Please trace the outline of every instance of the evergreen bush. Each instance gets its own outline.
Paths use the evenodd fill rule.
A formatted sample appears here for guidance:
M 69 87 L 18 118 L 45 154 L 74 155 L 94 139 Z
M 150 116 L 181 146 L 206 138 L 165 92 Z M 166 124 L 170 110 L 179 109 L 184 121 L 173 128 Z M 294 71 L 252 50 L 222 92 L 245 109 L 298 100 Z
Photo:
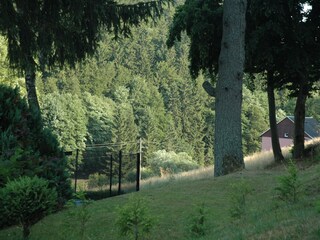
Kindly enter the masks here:
M 117 224 L 119 227 L 120 235 L 126 236 L 130 239 L 134 239 L 137 240 L 142 238 L 151 231 L 154 224 L 154 222 L 149 212 L 148 203 L 146 199 L 138 196 L 131 196 L 127 204 L 122 207 L 118 208 L 118 215 Z
M 206 224 L 207 220 L 207 214 L 206 210 L 205 205 L 203 202 L 201 205 L 198 205 L 197 204 L 195 213 L 191 216 L 190 225 L 190 231 L 192 236 L 197 237 L 205 236 L 207 228 Z
M 294 162 L 290 159 L 287 170 L 287 175 L 281 176 L 278 180 L 278 186 L 274 189 L 277 191 L 278 195 L 277 195 L 280 200 L 290 203 L 294 203 L 298 201 L 298 193 L 300 185 L 300 183 L 298 177 L 298 169 Z
M 23 229 L 23 238 L 27 239 L 30 233 L 30 228 L 56 207 L 57 201 L 57 193 L 55 189 L 49 187 L 49 182 L 36 176 L 32 178 L 25 176 L 8 182 L 0 191 L 0 197 L 1 203 L 0 210 L 2 219 L 6 219 L 7 222 L 3 222 L 4 225 L 9 225 L 13 223 L 19 223 Z
M 28 107 L 25 99 L 21 98 L 18 88 L 13 89 L 4 85 L 0 85 L 0 175 L 0 187 L 5 185 L 8 180 L 12 180 L 21 176 L 38 176 L 48 180 L 50 187 L 55 187 L 58 193 L 59 203 L 64 203 L 66 199 L 71 196 L 71 190 L 67 168 L 66 161 L 56 139 L 49 130 L 43 128 L 41 117 L 39 113 Z

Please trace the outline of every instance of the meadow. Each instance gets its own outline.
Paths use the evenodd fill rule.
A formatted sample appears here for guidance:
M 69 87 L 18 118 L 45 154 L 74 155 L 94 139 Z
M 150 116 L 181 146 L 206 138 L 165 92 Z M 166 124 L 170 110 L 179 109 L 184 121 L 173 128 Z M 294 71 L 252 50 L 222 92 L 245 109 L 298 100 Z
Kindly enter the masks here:
M 320 239 L 320 158 L 319 154 L 307 159 L 297 162 L 297 192 L 298 200 L 294 202 L 283 201 L 278 198 L 278 192 L 274 189 L 280 184 L 279 177 L 288 175 L 288 164 L 274 164 L 270 153 L 260 153 L 246 158 L 246 170 L 214 179 L 212 168 L 202 169 L 182 174 L 147 180 L 142 183 L 141 191 L 92 202 L 84 208 L 80 206 L 69 207 L 62 211 L 48 216 L 32 228 L 30 238 L 32 240 L 57 240 L 90 239 L 94 240 L 105 239 L 129 239 L 119 235 L 119 226 L 115 223 L 118 216 L 118 209 L 125 205 L 132 196 L 141 197 L 145 200 L 154 221 L 153 227 L 145 239 L 232 239 Z M 198 237 L 191 233 L 192 217 L 198 214 L 199 205 L 203 207 L 204 222 L 203 223 L 204 235 Z M 12 240 L 21 238 L 21 228 L 13 227 L 0 231 L 0 239 Z M 238 196 L 244 196 L 245 202 L 238 203 L 233 201 Z M 238 216 L 231 214 L 235 208 L 242 210 Z

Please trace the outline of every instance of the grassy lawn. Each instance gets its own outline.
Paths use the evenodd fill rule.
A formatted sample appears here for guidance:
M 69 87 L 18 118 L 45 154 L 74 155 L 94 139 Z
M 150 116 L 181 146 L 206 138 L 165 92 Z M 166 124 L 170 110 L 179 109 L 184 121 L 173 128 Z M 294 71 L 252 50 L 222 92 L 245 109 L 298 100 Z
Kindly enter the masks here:
M 90 217 L 85 226 L 81 227 L 79 221 L 70 215 L 70 209 L 48 216 L 32 228 L 30 240 L 87 239 L 128 239 L 119 235 L 115 221 L 117 214 L 116 208 L 125 204 L 131 194 L 136 194 L 148 198 L 151 215 L 155 218 L 156 223 L 148 239 L 158 240 L 175 239 L 193 239 L 190 234 L 190 216 L 196 211 L 197 205 L 204 204 L 207 218 L 205 223 L 207 227 L 206 235 L 198 239 L 320 239 L 320 212 L 316 211 L 315 203 L 320 200 L 320 164 L 307 165 L 299 166 L 299 178 L 301 185 L 299 189 L 299 201 L 294 204 L 285 203 L 278 200 L 274 189 L 278 184 L 278 177 L 287 173 L 284 165 L 262 170 L 248 170 L 222 177 L 216 178 L 204 175 L 205 177 L 177 179 L 173 178 L 166 182 L 143 189 L 137 193 L 132 193 L 94 202 L 87 207 Z M 245 213 L 239 218 L 232 218 L 230 213 L 231 205 L 232 189 L 231 185 L 243 181 L 251 190 L 246 198 Z M 20 239 L 21 229 L 14 227 L 0 231 L 0 239 L 7 240 Z M 80 238 L 80 229 L 84 230 L 84 238 Z

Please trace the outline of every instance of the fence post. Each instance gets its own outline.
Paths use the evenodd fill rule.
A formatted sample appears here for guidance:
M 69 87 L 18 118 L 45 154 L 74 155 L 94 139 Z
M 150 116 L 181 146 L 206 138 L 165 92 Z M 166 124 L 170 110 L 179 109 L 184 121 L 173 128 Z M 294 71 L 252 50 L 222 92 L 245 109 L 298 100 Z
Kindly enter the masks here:
M 75 181 L 74 185 L 75 193 L 77 192 L 77 179 L 78 175 L 77 177 L 78 173 L 78 161 L 79 153 L 79 149 L 77 149 L 76 152 L 75 167 L 75 174 L 74 172 Z
M 110 183 L 109 188 L 110 198 L 112 195 L 112 176 L 113 178 L 112 174 L 113 162 L 113 156 L 111 153 L 110 162 L 110 178 L 109 185 Z
M 120 150 L 119 153 L 119 166 L 118 175 L 119 173 L 118 182 L 118 195 L 122 194 L 121 193 L 121 179 L 122 171 L 121 173 L 122 167 L 122 150 Z
M 140 173 L 141 171 L 140 166 L 141 168 L 140 159 L 140 153 L 137 153 L 137 157 L 136 170 L 137 170 L 136 173 L 136 191 L 139 191 L 140 189 Z

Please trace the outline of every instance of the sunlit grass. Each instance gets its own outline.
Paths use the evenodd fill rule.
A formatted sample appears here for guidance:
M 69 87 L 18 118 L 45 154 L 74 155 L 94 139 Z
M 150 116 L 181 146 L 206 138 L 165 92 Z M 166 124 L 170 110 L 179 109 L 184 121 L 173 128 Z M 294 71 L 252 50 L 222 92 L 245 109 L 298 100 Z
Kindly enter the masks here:
M 155 187 L 166 184 L 173 181 L 191 181 L 199 179 L 204 179 L 213 178 L 214 173 L 214 169 L 213 165 L 208 167 L 202 167 L 198 169 L 186 172 L 179 173 L 175 174 L 168 174 L 161 176 L 156 176 L 146 179 L 141 180 L 140 185 L 140 189 L 147 189 L 151 187 Z M 275 162 L 272 150 L 268 151 L 264 151 L 255 153 L 245 157 L 244 159 L 245 165 L 245 169 L 250 171 L 253 170 L 261 170 L 273 165 Z M 131 192 L 135 190 L 135 183 L 122 183 L 122 190 L 126 192 Z M 292 146 L 282 148 L 282 154 L 286 160 L 290 159 L 292 156 L 291 152 Z M 306 148 L 314 146 L 320 145 L 320 138 L 318 138 L 305 143 Z M 86 183 L 87 180 L 79 180 L 79 186 L 82 186 L 81 190 L 87 190 Z M 110 186 L 106 185 L 102 187 L 102 190 L 108 190 Z M 116 191 L 118 184 L 114 184 L 111 188 Z M 93 188 L 92 191 L 96 191 L 101 190 L 98 188 Z
M 195 206 L 203 203 L 206 207 L 208 230 L 202 240 L 223 239 L 320 239 L 320 230 L 319 213 L 315 206 L 320 200 L 320 165 L 319 152 L 314 160 L 308 160 L 313 164 L 300 168 L 299 173 L 301 200 L 295 204 L 286 204 L 276 199 L 275 187 L 277 186 L 279 177 L 286 173 L 285 168 L 279 167 L 260 170 L 274 163 L 272 153 L 265 152 L 252 155 L 245 158 L 246 170 L 217 178 L 213 178 L 213 167 L 202 168 L 188 172 L 176 174 L 169 174 L 144 180 L 141 183 L 141 191 L 133 194 L 147 198 L 151 207 L 150 212 L 156 220 L 156 225 L 149 239 L 158 240 L 169 239 L 192 239 L 188 234 L 190 215 L 194 213 Z M 85 239 L 93 239 L 98 240 L 109 239 L 126 240 L 119 235 L 115 219 L 117 219 L 117 209 L 128 201 L 130 194 L 120 196 L 92 202 L 88 207 L 90 215 L 85 231 L 86 235 Z M 32 228 L 30 240 L 56 240 L 60 239 L 77 240 L 81 239 L 79 233 L 79 226 L 77 218 L 72 221 L 72 229 L 67 228 L 67 221 L 70 221 L 69 209 L 47 217 Z M 245 181 L 252 190 L 246 200 L 246 212 L 242 219 L 233 219 L 230 214 L 232 184 L 239 182 L 239 180 Z M 21 230 L 17 226 L 0 231 L 0 239 L 12 240 L 21 239 Z M 134 189 L 136 184 L 124 184 L 122 188 Z M 290 159 L 290 148 L 285 148 L 282 152 Z M 319 144 L 319 140 L 306 144 L 309 146 Z M 79 186 L 85 186 L 86 182 L 78 181 Z

